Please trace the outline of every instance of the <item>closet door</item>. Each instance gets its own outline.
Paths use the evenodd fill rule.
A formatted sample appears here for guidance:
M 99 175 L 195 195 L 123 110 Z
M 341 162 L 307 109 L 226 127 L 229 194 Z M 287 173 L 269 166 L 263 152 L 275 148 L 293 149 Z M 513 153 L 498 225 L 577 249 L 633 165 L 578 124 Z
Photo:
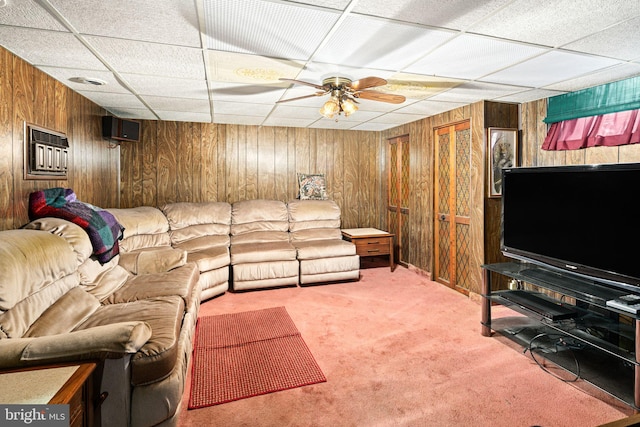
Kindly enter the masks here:
M 395 235 L 395 240 L 394 244 L 395 252 L 395 258 L 401 264 L 406 266 L 409 258 L 409 210 L 408 206 L 409 196 L 410 148 L 408 135 L 406 135 L 388 140 L 389 165 L 388 178 L 388 216 L 389 232 Z
M 470 242 L 471 148 L 470 122 L 465 122 L 436 129 L 434 137 L 436 166 L 435 171 L 436 179 L 434 209 L 436 217 L 434 226 L 435 252 L 435 280 L 465 293 L 470 279 L 469 270 Z

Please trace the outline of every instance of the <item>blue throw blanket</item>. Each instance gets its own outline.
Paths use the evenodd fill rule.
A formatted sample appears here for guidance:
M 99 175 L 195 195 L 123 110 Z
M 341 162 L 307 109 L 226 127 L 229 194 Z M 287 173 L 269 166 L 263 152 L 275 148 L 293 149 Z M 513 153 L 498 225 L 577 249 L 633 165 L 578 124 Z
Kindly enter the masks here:
M 122 239 L 124 228 L 117 221 L 113 215 L 107 211 L 83 202 L 78 201 L 72 189 L 52 188 L 31 193 L 29 199 L 29 216 L 31 220 L 47 217 L 54 217 L 64 219 L 79 225 L 88 233 L 93 249 L 93 256 L 101 263 L 106 263 L 119 253 L 119 246 L 118 241 Z

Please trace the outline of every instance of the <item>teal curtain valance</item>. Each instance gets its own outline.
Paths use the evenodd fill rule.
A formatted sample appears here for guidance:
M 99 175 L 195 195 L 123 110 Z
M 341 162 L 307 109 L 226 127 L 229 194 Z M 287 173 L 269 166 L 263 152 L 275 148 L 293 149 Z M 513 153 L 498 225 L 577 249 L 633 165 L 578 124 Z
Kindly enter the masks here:
M 610 83 L 565 94 L 549 98 L 547 112 L 547 116 L 544 120 L 545 123 L 552 123 L 579 118 L 600 115 L 629 110 L 640 109 L 640 76 Z

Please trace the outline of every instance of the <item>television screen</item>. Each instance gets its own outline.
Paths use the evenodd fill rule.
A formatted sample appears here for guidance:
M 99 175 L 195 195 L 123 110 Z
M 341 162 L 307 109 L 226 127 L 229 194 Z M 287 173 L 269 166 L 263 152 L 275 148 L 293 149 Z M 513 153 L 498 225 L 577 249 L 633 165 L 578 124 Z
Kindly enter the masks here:
M 504 255 L 584 276 L 618 287 L 637 291 L 640 284 L 640 224 L 638 217 L 638 196 L 640 192 L 640 164 L 612 164 L 604 165 L 510 168 L 503 170 L 502 216 L 501 248 Z

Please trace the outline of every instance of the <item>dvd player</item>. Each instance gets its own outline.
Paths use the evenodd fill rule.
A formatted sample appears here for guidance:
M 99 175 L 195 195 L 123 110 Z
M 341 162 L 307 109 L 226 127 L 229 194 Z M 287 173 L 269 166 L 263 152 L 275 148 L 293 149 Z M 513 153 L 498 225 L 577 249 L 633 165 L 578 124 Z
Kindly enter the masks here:
M 530 311 L 537 313 L 547 319 L 554 321 L 572 318 L 576 316 L 577 312 L 565 306 L 556 303 L 542 296 L 543 294 L 536 293 L 519 290 L 513 290 L 499 293 L 499 296 Z

